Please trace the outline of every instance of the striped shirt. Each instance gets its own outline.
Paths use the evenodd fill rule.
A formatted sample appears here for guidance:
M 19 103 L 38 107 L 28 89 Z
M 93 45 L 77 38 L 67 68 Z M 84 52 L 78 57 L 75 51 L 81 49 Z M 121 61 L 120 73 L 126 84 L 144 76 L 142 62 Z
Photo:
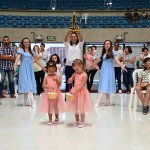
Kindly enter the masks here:
M 145 70 L 144 72 L 144 70 L 140 72 L 138 76 L 138 78 L 142 80 L 142 83 L 149 83 L 150 81 L 150 70 Z
M 13 70 L 14 69 L 13 64 L 14 66 L 14 61 L 6 59 L 4 60 L 5 59 L 0 59 L 0 69 L 9 70 Z M 0 55 L 10 55 L 16 57 L 17 55 L 14 49 L 12 48 L 14 47 L 10 47 L 6 48 L 5 46 L 2 46 L 0 49 Z

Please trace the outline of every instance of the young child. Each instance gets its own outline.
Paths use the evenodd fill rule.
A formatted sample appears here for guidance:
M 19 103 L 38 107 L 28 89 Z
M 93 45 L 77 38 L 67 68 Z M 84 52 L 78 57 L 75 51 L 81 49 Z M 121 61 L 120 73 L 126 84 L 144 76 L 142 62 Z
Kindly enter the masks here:
M 50 60 L 51 60 L 55 61 L 57 68 L 57 70 L 56 74 L 59 75 L 61 80 L 62 80 L 62 69 L 59 56 L 57 54 L 53 54 L 52 56 L 51 54 Z
M 62 98 L 62 94 L 60 90 L 61 81 L 59 76 L 57 75 L 56 74 L 57 69 L 56 64 L 54 61 L 51 60 L 47 62 L 47 70 L 48 74 L 47 75 L 44 79 L 43 83 L 43 87 L 45 90 L 41 98 L 40 107 L 40 111 L 43 112 L 48 113 L 49 119 L 48 125 L 57 124 L 59 123 L 59 108 L 61 112 L 64 112 L 64 103 Z M 57 94 L 57 98 L 55 99 L 49 99 L 48 97 L 48 93 L 50 92 L 56 92 Z M 55 120 L 56 121 L 52 122 L 52 118 L 53 110 L 55 113 Z
M 75 72 L 68 80 L 68 84 L 71 84 L 74 80 L 74 86 L 71 90 L 70 93 L 74 95 L 76 95 L 75 96 L 74 100 L 70 101 L 67 101 L 66 105 L 66 109 L 67 111 L 71 111 L 75 112 L 75 119 L 76 121 L 74 125 L 79 127 L 80 128 L 84 127 L 85 125 L 84 120 L 85 122 L 85 112 L 89 112 L 92 111 L 92 106 L 90 98 L 90 95 L 88 91 L 85 86 L 86 86 L 87 79 L 87 75 L 85 71 L 84 70 L 84 66 L 83 62 L 79 59 L 75 59 L 72 64 L 72 66 Z M 79 124 L 79 115 L 81 117 L 81 121 Z
M 102 60 L 103 60 L 103 62 L 101 68 L 99 84 L 98 92 L 100 92 L 99 97 L 95 105 L 95 107 L 99 107 L 100 106 L 100 102 L 104 94 L 106 94 L 106 105 L 110 105 L 110 94 L 112 94 L 116 92 L 116 86 L 114 70 L 114 61 L 112 60 L 115 60 L 118 65 L 121 66 L 122 69 L 126 71 L 126 70 L 122 64 L 120 62 L 116 56 L 114 56 L 112 48 L 112 42 L 110 40 L 106 40 L 104 43 L 104 45 L 102 51 L 101 57 L 98 58 L 92 65 L 92 66 L 98 63 Z
M 98 48 L 94 45 L 92 47 L 92 59 L 94 60 L 98 58 L 99 56 L 99 54 L 98 54 L 96 49 Z
M 139 73 L 138 80 L 139 78 L 138 83 L 136 87 L 136 90 L 137 94 L 143 105 L 143 114 L 146 115 L 148 113 L 149 109 L 148 102 L 149 104 L 150 96 L 150 57 L 146 57 L 148 58 L 145 58 L 143 62 L 145 65 L 145 69 Z M 141 90 L 146 90 L 146 94 L 144 97 L 142 94 Z

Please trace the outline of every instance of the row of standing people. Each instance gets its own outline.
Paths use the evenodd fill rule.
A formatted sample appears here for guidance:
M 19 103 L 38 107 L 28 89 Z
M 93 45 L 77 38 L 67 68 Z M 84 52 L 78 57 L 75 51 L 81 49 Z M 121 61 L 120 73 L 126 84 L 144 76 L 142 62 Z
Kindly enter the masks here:
M 14 68 L 16 71 L 17 64 L 20 58 L 22 60 L 21 67 L 20 65 L 19 81 L 19 92 L 24 93 L 25 99 L 25 104 L 28 95 L 30 96 L 32 107 L 35 107 L 35 102 L 33 97 L 33 93 L 36 93 L 36 88 L 35 90 L 36 85 L 33 71 L 32 57 L 35 61 L 45 72 L 45 70 L 44 66 L 39 63 L 34 51 L 32 51 L 30 46 L 30 42 L 28 38 L 24 38 L 21 43 L 21 45 L 22 49 L 19 49 L 17 58 L 15 62 Z M 100 93 L 99 98 L 95 106 L 99 106 L 99 103 L 103 95 L 106 94 L 107 104 L 109 103 L 110 99 L 110 95 L 111 93 L 115 93 L 115 82 L 114 73 L 113 58 L 126 72 L 126 70 L 115 55 L 112 50 L 112 45 L 111 41 L 107 40 L 104 43 L 104 44 L 101 57 L 96 60 L 89 68 L 89 70 L 100 61 L 102 61 L 102 67 L 100 76 L 99 91 Z M 73 68 L 72 67 L 73 60 L 77 58 L 82 59 L 82 54 L 83 38 L 79 31 L 78 33 L 72 32 L 74 33 L 68 32 L 66 36 L 65 37 L 65 44 L 67 51 L 67 63 L 68 71 L 73 70 L 72 74 L 70 73 L 71 75 L 67 80 L 71 77 L 74 72 Z M 13 59 L 16 56 L 14 55 L 12 59 L 12 56 L 12 55 L 7 58 L 15 60 Z M 67 38 L 70 36 L 71 42 L 72 43 L 69 43 Z M 26 82 L 25 81 L 29 78 L 31 78 L 30 81 Z M 77 43 L 78 37 L 79 36 L 80 41 L 78 42 Z M 2 58 L 5 60 L 6 58 L 7 57 Z M 31 66 L 32 67 L 27 67 L 27 66 Z M 71 54 L 75 54 L 75 56 L 73 55 Z M 23 83 L 27 83 L 27 85 L 25 84 Z M 27 70 L 26 71 L 26 72 L 23 71 Z

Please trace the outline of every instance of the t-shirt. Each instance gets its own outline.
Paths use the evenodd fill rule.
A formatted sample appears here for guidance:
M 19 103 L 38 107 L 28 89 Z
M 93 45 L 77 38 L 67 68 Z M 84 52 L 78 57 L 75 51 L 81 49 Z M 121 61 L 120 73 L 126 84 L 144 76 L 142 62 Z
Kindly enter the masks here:
M 123 51 L 121 50 L 115 51 L 117 50 L 113 50 L 114 56 L 116 56 L 120 61 L 123 56 Z M 115 61 L 114 66 L 115 67 L 120 67 Z
M 83 40 L 82 42 L 80 42 L 76 45 L 70 45 L 70 43 L 68 42 L 64 42 L 64 43 L 66 50 L 66 65 L 71 66 L 72 66 L 72 64 L 73 60 L 77 59 L 81 59 L 82 61 L 83 57 L 83 49 L 82 51 L 84 42 Z
M 142 79 L 142 83 L 148 83 L 149 82 L 150 84 L 150 70 L 144 70 L 140 72 L 138 76 L 139 79 Z

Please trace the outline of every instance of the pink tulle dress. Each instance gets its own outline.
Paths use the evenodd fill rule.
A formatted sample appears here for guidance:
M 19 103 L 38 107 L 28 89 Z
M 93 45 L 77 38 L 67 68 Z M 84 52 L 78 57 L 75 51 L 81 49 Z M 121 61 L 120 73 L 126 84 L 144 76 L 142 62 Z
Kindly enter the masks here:
M 77 114 L 84 114 L 86 112 L 90 112 L 92 111 L 92 107 L 90 95 L 86 87 L 83 88 L 75 94 L 75 96 L 74 100 L 68 101 L 66 103 L 66 111 L 72 111 L 76 113 Z M 72 91 L 76 89 L 74 88 L 81 86 L 81 85 L 83 81 L 83 77 L 85 73 L 86 72 L 79 74 L 76 73 L 75 76 L 75 80 L 74 87 L 70 90 Z
M 59 114 L 59 110 L 61 112 L 65 112 L 64 102 L 62 96 L 62 92 L 61 94 L 60 88 L 56 83 L 56 81 L 53 81 L 54 77 L 55 79 L 57 75 L 52 76 L 48 76 L 47 74 L 47 84 L 49 85 L 53 85 L 55 90 L 57 93 L 57 98 L 52 100 L 48 98 L 48 93 L 50 90 L 51 89 L 46 89 L 43 94 L 41 98 L 40 104 L 39 107 L 40 112 L 42 112 L 52 114 L 54 110 L 55 115 L 56 114 Z

